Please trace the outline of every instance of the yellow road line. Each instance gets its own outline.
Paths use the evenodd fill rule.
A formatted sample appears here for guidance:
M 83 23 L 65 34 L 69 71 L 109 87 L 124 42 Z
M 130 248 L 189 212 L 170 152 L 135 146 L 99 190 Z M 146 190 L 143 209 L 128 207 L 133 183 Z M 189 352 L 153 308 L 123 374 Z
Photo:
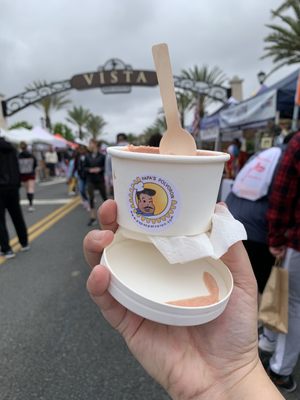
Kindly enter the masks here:
M 39 221 L 28 229 L 28 242 L 30 243 L 48 229 L 78 206 L 80 203 L 80 199 L 81 198 L 77 197 L 66 205 L 53 212 L 46 217 Z M 17 238 L 13 238 L 10 242 L 13 252 L 18 252 L 21 247 L 19 243 Z M 0 264 L 3 264 L 6 260 L 5 258 L 0 256 Z
M 75 203 L 77 204 L 79 200 L 79 199 L 78 195 L 77 197 L 73 199 L 62 207 L 60 207 L 49 214 L 45 217 L 40 220 L 36 223 L 32 225 L 28 228 L 28 235 L 37 229 L 41 226 L 45 224 L 54 217 L 70 207 Z M 18 243 L 18 239 L 19 238 L 15 237 L 14 238 L 10 240 L 10 245 L 11 247 Z

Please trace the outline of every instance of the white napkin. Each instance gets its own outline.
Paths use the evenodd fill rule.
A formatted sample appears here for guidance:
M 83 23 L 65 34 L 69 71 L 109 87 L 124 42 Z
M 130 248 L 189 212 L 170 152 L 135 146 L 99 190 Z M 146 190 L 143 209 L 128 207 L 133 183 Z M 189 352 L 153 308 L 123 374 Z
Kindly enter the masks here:
M 217 204 L 212 219 L 211 230 L 202 234 L 191 236 L 149 236 L 119 227 L 118 231 L 123 237 L 139 241 L 148 242 L 152 242 L 154 245 L 167 260 L 170 264 L 181 263 L 183 264 L 187 262 L 207 257 L 211 257 L 218 260 L 228 249 L 232 245 L 238 241 L 247 239 L 247 235 L 244 226 L 234 218 L 227 208 L 221 204 Z
M 247 239 L 247 235 L 244 227 L 240 222 L 235 219 L 226 207 L 220 204 L 217 204 L 212 219 L 212 226 L 210 231 L 208 232 L 193 236 L 178 236 L 174 237 L 152 236 L 148 236 L 148 238 L 168 261 L 170 264 L 183 263 L 207 257 L 211 257 L 218 260 L 223 254 L 225 254 L 229 247 L 238 241 Z

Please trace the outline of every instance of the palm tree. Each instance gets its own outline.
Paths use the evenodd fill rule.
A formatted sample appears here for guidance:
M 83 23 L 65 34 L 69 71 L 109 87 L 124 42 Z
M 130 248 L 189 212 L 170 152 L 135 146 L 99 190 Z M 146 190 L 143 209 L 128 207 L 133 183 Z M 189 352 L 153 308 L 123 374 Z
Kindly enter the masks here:
M 264 42 L 267 44 L 264 48 L 265 53 L 262 58 L 266 58 L 271 57 L 275 66 L 270 73 L 271 73 L 285 65 L 291 65 L 300 62 L 300 5 L 299 0 L 287 0 L 277 9 L 272 11 L 272 16 L 279 18 L 285 25 L 267 24 L 266 26 L 271 29 L 271 33 L 264 38 Z M 288 9 L 292 9 L 295 16 L 294 17 L 281 14 Z
M 138 139 L 139 139 L 140 144 L 147 144 L 151 136 L 152 136 L 159 133 L 162 134 L 166 129 L 166 122 L 164 117 L 160 116 L 158 116 L 152 125 L 148 127 L 144 130 L 142 135 L 140 135 Z M 161 114 L 160 111 L 159 114 Z
M 60 94 L 55 94 L 47 96 L 35 103 L 34 106 L 43 110 L 44 113 L 45 127 L 51 131 L 52 127 L 50 116 L 51 110 L 60 110 L 64 108 L 72 102 L 68 99 L 66 94 L 62 93 Z M 26 86 L 26 90 L 38 90 L 48 85 L 47 81 L 35 81 L 27 87 Z
M 186 112 L 190 110 L 193 102 L 193 97 L 191 92 L 183 91 L 176 91 L 176 96 L 178 108 L 180 116 L 181 124 L 183 128 L 185 125 L 185 116 Z
M 63 123 L 58 122 L 54 125 L 53 130 L 54 131 L 52 132 L 61 134 L 66 140 L 72 141 L 74 140 L 74 136 L 69 126 Z
M 107 124 L 101 116 L 98 116 L 91 114 L 90 115 L 85 126 L 94 139 L 98 139 L 97 138 L 102 132 L 103 127 Z
M 152 126 L 153 130 L 156 130 L 156 132 L 163 133 L 167 128 L 166 121 L 164 117 L 157 117 L 153 125 Z
M 26 121 L 20 121 L 15 123 L 9 127 L 9 130 L 15 129 L 24 128 L 31 130 L 33 128 L 31 124 L 30 124 Z
M 222 85 L 226 78 L 225 74 L 217 67 L 214 67 L 210 70 L 206 64 L 200 68 L 196 66 L 187 70 L 182 70 L 181 75 L 182 79 L 188 79 L 197 82 L 203 82 L 209 85 Z M 205 114 L 206 109 L 208 104 L 215 100 L 204 94 L 193 93 L 192 98 L 190 104 L 190 108 L 194 108 L 195 112 L 195 116 L 193 132 L 195 137 L 199 132 L 199 124 L 201 119 Z
M 91 114 L 89 110 L 85 109 L 81 106 L 78 107 L 74 106 L 72 110 L 68 110 L 68 116 L 67 121 L 77 126 L 78 128 L 79 138 L 82 139 L 84 135 L 82 128 L 86 125 Z

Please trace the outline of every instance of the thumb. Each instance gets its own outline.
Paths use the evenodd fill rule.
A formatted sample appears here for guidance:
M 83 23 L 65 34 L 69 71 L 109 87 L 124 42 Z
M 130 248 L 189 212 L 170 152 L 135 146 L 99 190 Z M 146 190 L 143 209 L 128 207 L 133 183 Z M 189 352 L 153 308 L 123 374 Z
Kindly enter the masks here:
M 249 258 L 242 241 L 239 241 L 230 247 L 226 253 L 220 258 L 224 263 L 228 267 L 232 274 L 235 286 L 238 286 L 247 292 L 250 292 L 254 294 L 257 290 L 257 285 L 256 280 Z

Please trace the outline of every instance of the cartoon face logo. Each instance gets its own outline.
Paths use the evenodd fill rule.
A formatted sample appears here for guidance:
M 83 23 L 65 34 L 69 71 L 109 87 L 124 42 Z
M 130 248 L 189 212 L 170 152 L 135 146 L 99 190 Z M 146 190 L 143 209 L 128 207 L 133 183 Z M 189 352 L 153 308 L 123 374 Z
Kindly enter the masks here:
M 129 190 L 129 195 L 130 213 L 136 223 L 147 230 L 160 229 L 170 224 L 175 219 L 177 208 L 177 196 L 173 188 L 165 179 L 152 175 L 141 176 L 136 177 L 131 184 Z
M 148 189 L 146 188 L 141 191 L 136 193 L 138 199 L 137 206 L 138 204 L 137 213 L 149 216 L 154 215 L 155 210 L 155 206 L 153 202 L 153 197 L 156 193 L 156 191 L 152 189 Z

